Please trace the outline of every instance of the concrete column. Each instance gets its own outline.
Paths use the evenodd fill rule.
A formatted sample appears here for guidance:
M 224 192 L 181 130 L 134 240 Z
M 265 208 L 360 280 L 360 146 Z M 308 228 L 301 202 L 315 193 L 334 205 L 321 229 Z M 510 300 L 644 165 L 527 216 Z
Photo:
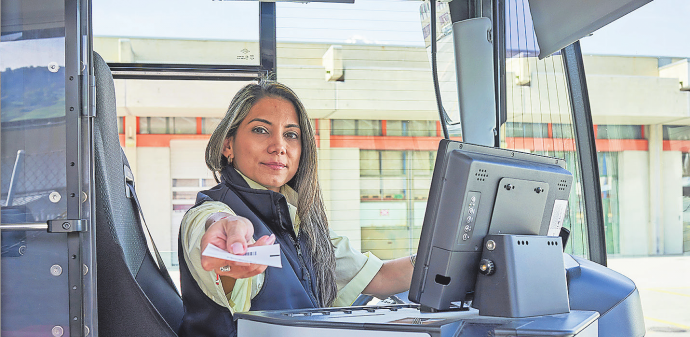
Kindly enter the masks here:
M 618 176 L 620 227 L 620 253 L 627 256 L 636 255 L 649 255 L 648 231 L 649 215 L 649 164 L 649 154 L 645 151 L 623 151 L 618 154 Z
M 347 236 L 355 249 L 361 249 L 360 200 L 359 163 L 359 149 L 352 149 L 330 148 L 330 141 L 331 127 L 330 120 L 322 119 L 319 123 L 319 181 L 322 191 L 330 228 L 340 235 Z
M 124 116 L 123 119 L 125 140 L 124 149 L 125 154 L 128 160 L 133 174 L 136 180 L 138 171 L 137 168 L 137 120 L 136 116 Z
M 360 198 L 359 161 L 359 148 L 338 148 L 330 150 L 331 156 L 331 165 L 330 173 L 331 179 L 330 186 L 331 190 L 330 213 L 329 223 L 332 229 L 337 233 L 348 237 L 353 247 L 361 250 Z
M 330 120 L 326 119 L 318 120 L 319 135 L 318 166 L 319 183 L 321 188 L 328 219 L 332 218 L 331 217 L 330 207 L 331 203 L 331 158 L 330 139 L 331 127 Z
M 682 153 L 679 151 L 664 151 L 662 155 L 662 199 L 663 203 L 662 207 L 663 241 L 663 254 L 683 254 L 683 221 L 682 217 L 683 213 L 682 178 Z
M 119 62 L 124 63 L 130 63 L 134 62 L 134 55 L 130 39 L 126 38 L 122 38 L 118 40 L 119 44 L 118 55 Z
M 649 169 L 649 223 L 648 227 L 649 249 L 649 254 L 663 254 L 664 248 L 662 212 L 662 163 L 663 141 L 663 129 L 661 124 L 655 124 L 648 127 Z
M 170 147 L 140 147 L 137 152 L 141 155 L 137 162 L 139 176 L 136 177 L 137 192 L 141 205 L 142 209 L 145 213 L 147 225 L 156 244 L 159 251 L 164 252 L 176 251 L 177 247 L 173 247 L 170 228 L 171 224 L 172 210 L 171 206 L 172 202 L 171 180 Z

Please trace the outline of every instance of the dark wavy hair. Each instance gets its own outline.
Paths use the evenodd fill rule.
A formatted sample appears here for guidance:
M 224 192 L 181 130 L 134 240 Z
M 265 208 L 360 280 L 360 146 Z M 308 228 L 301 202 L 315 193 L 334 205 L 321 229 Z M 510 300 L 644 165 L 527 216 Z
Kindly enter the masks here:
M 335 277 L 335 257 L 334 248 L 330 240 L 327 217 L 317 175 L 317 150 L 313 129 L 304 107 L 294 91 L 282 84 L 274 81 L 264 80 L 257 84 L 250 84 L 239 90 L 232 100 L 226 114 L 211 136 L 206 149 L 205 158 L 207 167 L 212 171 L 215 179 L 219 182 L 220 172 L 229 164 L 227 158 L 222 155 L 223 149 L 223 143 L 227 138 L 235 135 L 239 126 L 254 105 L 263 98 L 268 97 L 284 99 L 292 103 L 296 111 L 302 136 L 301 141 L 302 150 L 296 175 L 287 184 L 298 192 L 297 216 L 301 221 L 299 228 L 300 235 L 306 235 L 313 264 L 316 274 L 322 307 L 330 306 L 337 295 L 337 289 Z

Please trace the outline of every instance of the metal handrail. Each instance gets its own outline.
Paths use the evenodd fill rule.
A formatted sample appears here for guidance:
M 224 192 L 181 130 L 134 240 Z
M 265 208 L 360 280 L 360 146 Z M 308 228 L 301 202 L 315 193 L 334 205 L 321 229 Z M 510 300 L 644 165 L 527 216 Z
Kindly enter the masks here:
M 46 231 L 48 230 L 48 224 L 44 222 L 42 223 L 33 223 L 11 224 L 0 224 L 0 231 L 35 231 L 39 230 Z

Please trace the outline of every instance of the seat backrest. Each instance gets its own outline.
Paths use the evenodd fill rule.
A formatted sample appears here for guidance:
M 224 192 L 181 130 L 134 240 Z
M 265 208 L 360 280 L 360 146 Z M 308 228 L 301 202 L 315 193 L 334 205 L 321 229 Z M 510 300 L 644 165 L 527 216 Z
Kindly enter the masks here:
M 96 81 L 96 116 L 94 122 L 96 206 L 96 230 L 98 329 L 101 336 L 175 336 L 183 317 L 183 307 L 181 298 L 162 262 L 155 248 L 149 249 L 143 221 L 134 190 L 127 186 L 126 172 L 128 165 L 119 142 L 116 111 L 114 82 L 109 67 L 98 54 L 94 53 L 94 66 Z

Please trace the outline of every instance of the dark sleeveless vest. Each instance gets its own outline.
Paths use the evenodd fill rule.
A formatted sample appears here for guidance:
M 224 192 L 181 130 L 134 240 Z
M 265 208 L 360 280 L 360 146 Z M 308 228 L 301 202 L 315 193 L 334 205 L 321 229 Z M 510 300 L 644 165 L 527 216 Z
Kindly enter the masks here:
M 267 190 L 251 189 L 239 173 L 230 167 L 223 170 L 221 183 L 209 190 L 199 192 L 195 207 L 206 201 L 220 201 L 226 204 L 238 215 L 249 219 L 254 226 L 254 239 L 274 233 L 276 237 L 276 243 L 280 244 L 282 268 L 267 267 L 263 286 L 251 302 L 251 310 L 297 309 L 319 307 L 320 299 L 308 244 L 303 235 L 297 236 L 294 231 L 286 200 L 282 194 Z M 203 293 L 199 286 L 193 278 L 185 261 L 180 238 L 178 251 L 182 293 L 185 312 L 178 336 L 236 336 L 237 325 L 228 309 L 219 305 Z

